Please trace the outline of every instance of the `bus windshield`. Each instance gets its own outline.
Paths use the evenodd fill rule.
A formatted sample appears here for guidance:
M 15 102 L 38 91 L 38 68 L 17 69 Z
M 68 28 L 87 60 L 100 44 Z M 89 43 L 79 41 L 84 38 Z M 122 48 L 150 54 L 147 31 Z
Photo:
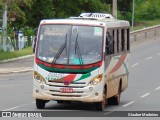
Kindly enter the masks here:
M 53 64 L 75 65 L 85 65 L 94 63 L 98 62 L 102 60 L 102 47 L 103 33 L 103 29 L 102 27 L 92 26 L 83 26 L 63 25 L 55 25 L 51 24 L 51 25 L 46 24 L 48 25 L 43 25 L 41 26 L 38 40 L 37 53 L 37 58 L 45 62 Z

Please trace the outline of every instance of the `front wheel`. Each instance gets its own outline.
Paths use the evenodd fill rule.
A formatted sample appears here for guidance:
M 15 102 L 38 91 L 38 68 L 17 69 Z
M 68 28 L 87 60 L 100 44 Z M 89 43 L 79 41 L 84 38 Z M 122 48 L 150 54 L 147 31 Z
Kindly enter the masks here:
M 99 111 L 103 111 L 105 109 L 106 103 L 106 89 L 104 87 L 103 94 L 103 100 L 101 102 L 97 102 L 96 105 L 96 109 Z
M 44 109 L 45 108 L 45 104 L 47 101 L 46 100 L 36 99 L 36 105 L 37 109 Z
M 59 104 L 63 104 L 65 102 L 62 100 L 57 100 L 58 105 Z
M 121 86 L 119 84 L 118 93 L 117 95 L 112 97 L 108 99 L 108 103 L 111 105 L 119 105 L 120 101 L 121 91 Z

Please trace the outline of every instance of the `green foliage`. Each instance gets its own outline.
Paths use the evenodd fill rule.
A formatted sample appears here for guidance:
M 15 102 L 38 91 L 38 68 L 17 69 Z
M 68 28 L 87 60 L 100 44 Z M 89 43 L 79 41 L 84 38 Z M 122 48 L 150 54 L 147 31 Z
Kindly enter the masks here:
M 27 26 L 32 28 L 36 28 L 41 20 L 43 19 L 62 18 L 66 18 L 72 16 L 78 16 L 80 13 L 85 12 L 107 12 L 111 13 L 111 6 L 112 0 L 7 0 L 9 25 L 15 29 L 16 31 Z M 160 13 L 160 0 L 135 0 L 135 20 L 138 21 L 142 19 L 152 19 L 159 18 L 160 16 L 159 11 Z M 117 0 L 118 2 L 118 15 L 120 19 L 125 19 L 131 21 L 132 7 L 132 1 L 134 0 Z M 3 0 L 0 0 L 0 9 L 2 9 L 3 5 Z
M 131 23 L 132 17 L 132 0 L 117 0 L 118 4 L 117 2 L 118 6 L 118 19 L 122 19 L 127 20 Z
M 4 51 L 0 46 L 0 53 L 3 53 Z
M 137 0 L 135 3 L 135 17 L 137 22 L 141 20 L 151 20 L 155 19 L 160 18 L 160 13 L 159 15 L 160 11 L 160 8 L 159 10 L 160 5 L 160 1 L 158 0 Z
M 55 13 L 54 8 L 52 1 L 53 0 L 33 0 L 32 8 L 30 10 L 26 11 L 27 13 L 27 21 L 28 19 L 27 25 L 32 27 L 35 28 L 37 27 L 39 23 L 42 19 L 46 19 L 53 18 Z
M 117 0 L 118 8 L 118 10 L 122 13 L 127 12 L 131 12 L 132 10 L 132 0 Z
M 23 30 L 23 35 L 26 36 L 27 36 L 27 41 L 25 47 L 31 46 L 32 42 L 31 44 L 31 38 L 34 34 L 34 32 L 32 28 L 28 28 L 28 27 Z
M 24 27 L 24 25 L 25 27 L 28 20 L 28 18 L 26 16 L 26 11 L 27 11 L 31 8 L 32 2 L 32 0 L 8 0 L 6 1 L 5 1 L 7 5 L 8 25 L 11 29 L 12 27 L 13 32 L 14 33 L 11 33 L 12 31 L 8 30 L 10 35 L 11 41 L 12 44 L 16 43 L 16 46 L 14 47 L 17 51 L 19 49 L 18 46 L 18 38 L 17 34 L 14 34 L 19 31 L 20 31 L 20 29 Z M 14 38 L 11 37 L 15 36 L 14 37 Z
M 131 24 L 132 20 L 132 13 L 130 12 L 126 12 L 123 14 L 122 15 L 119 11 L 118 13 L 118 18 L 124 20 L 128 20 Z
M 22 50 L 10 52 L 4 52 L 0 50 L 0 61 L 7 59 L 15 58 L 18 57 L 32 54 L 32 47 L 27 47 L 29 48 L 26 48 Z
M 54 17 L 59 18 L 64 18 L 72 16 L 78 16 L 80 13 L 85 12 L 104 12 L 108 10 L 107 5 L 101 2 L 101 0 L 73 0 L 75 1 L 71 0 L 53 0 L 54 9 L 55 13 Z
M 10 26 L 8 24 L 7 29 L 7 35 L 9 36 L 7 41 L 9 41 L 11 45 L 14 49 L 15 50 L 16 49 L 15 46 L 15 33 L 14 29 Z
M 142 20 L 137 23 L 135 24 L 137 25 L 135 25 L 133 30 L 136 30 L 144 28 L 149 27 L 156 25 L 158 25 L 160 22 L 160 17 L 159 19 L 153 20 Z

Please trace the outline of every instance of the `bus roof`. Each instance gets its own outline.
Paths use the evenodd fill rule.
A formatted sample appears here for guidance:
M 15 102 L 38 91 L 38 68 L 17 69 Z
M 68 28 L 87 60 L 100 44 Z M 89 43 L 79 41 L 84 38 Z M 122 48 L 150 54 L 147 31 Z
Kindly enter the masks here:
M 75 24 L 82 25 L 96 25 L 94 26 L 98 25 L 105 26 L 108 28 L 124 27 L 128 27 L 130 26 L 128 21 L 123 20 L 119 20 L 115 19 L 114 18 L 113 16 L 109 14 L 99 13 L 83 13 L 78 17 L 71 17 L 67 19 L 53 19 L 43 20 L 42 19 L 41 24 L 73 24 L 77 25 Z

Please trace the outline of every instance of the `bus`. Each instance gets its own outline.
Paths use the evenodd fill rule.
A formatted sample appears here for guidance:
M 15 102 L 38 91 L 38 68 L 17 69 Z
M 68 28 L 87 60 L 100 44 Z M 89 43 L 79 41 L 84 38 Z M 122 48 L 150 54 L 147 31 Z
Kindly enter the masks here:
M 120 99 L 121 93 L 128 87 L 129 63 L 130 44 L 129 29 L 130 26 L 128 21 L 114 19 L 111 14 L 101 13 L 83 13 L 77 17 L 72 17 L 65 19 L 52 19 L 42 20 L 39 26 L 37 35 L 35 55 L 34 59 L 33 92 L 33 96 L 36 101 L 36 105 L 37 109 L 45 109 L 45 104 L 51 100 L 58 102 L 56 103 L 75 102 L 79 102 L 92 103 L 98 111 L 103 111 L 107 104 L 112 104 L 117 105 L 120 103 Z

